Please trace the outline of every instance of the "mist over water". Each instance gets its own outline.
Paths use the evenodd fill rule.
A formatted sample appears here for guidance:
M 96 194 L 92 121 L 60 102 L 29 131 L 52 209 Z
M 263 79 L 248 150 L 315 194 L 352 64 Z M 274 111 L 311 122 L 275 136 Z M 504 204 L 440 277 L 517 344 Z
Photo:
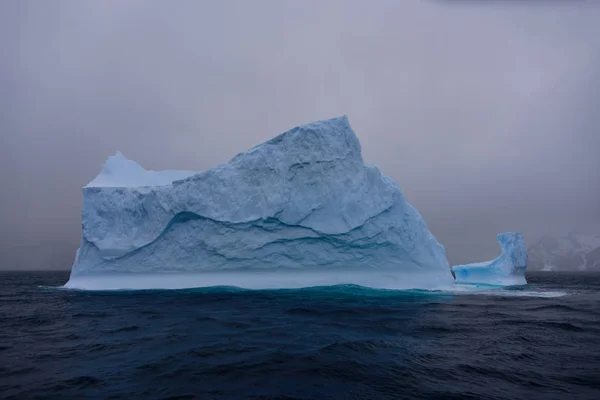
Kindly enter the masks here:
M 3 269 L 70 268 L 80 238 L 81 188 L 97 174 L 104 160 L 118 149 L 148 169 L 204 170 L 226 161 L 236 154 L 297 125 L 347 114 L 362 143 L 366 161 L 374 164 L 400 184 L 409 202 L 419 210 L 439 242 L 446 246 L 451 264 L 490 259 L 499 253 L 494 236 L 501 231 L 522 231 L 530 244 L 543 233 L 599 232 L 600 148 L 598 101 L 600 61 L 600 5 L 592 1 L 379 1 L 368 5 L 360 1 L 305 1 L 300 4 L 276 1 L 199 3 L 194 1 L 164 2 L 126 2 L 32 1 L 0 2 L 0 174 L 0 251 Z

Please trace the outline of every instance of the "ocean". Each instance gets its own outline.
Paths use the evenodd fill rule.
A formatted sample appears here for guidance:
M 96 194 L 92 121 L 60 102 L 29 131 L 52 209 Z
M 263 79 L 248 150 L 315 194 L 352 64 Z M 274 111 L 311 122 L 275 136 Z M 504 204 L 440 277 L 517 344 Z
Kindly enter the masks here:
M 389 291 L 350 286 L 288 290 L 249 291 L 231 288 L 160 291 L 83 292 L 58 288 L 68 280 L 68 272 L 0 272 L 0 399 L 414 399 L 600 399 L 600 274 L 528 273 L 529 286 L 502 289 L 457 287 L 454 292 Z

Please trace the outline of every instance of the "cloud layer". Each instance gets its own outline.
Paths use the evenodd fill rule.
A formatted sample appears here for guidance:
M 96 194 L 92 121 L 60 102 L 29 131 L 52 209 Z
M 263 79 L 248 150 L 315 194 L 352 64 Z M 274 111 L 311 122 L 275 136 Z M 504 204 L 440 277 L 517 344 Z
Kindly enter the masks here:
M 546 232 L 600 231 L 600 23 L 600 6 L 590 2 L 377 1 L 368 4 L 362 1 L 244 1 L 182 2 L 138 1 L 121 2 L 25 1 L 0 3 L 0 175 L 1 268 L 70 268 L 80 231 L 81 187 L 95 176 L 106 157 L 119 150 L 148 169 L 205 169 L 226 161 L 239 152 L 301 123 L 347 114 L 362 143 L 365 159 L 399 182 L 409 201 L 419 209 L 436 237 L 446 246 L 451 263 L 475 261 L 497 255 L 496 232 L 522 230 L 530 241 Z

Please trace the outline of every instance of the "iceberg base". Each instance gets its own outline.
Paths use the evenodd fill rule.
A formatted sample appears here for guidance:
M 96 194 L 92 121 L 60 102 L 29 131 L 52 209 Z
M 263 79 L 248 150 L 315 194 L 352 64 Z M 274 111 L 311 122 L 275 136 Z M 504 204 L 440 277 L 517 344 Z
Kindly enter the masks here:
M 222 286 L 237 287 L 245 289 L 293 289 L 309 287 L 350 284 L 379 289 L 392 289 L 399 290 L 416 289 L 439 290 L 449 288 L 453 283 L 450 273 L 445 276 L 436 271 L 420 273 L 409 273 L 405 271 L 391 270 L 366 270 L 310 271 L 305 270 L 293 271 L 230 271 L 208 272 L 189 274 L 125 274 L 72 276 L 64 286 L 69 289 L 92 290 L 122 290 L 183 289 Z
M 510 274 L 501 274 L 490 272 L 490 268 L 486 266 L 482 267 L 453 268 L 453 271 L 456 277 L 456 283 L 467 284 L 479 284 L 494 285 L 507 286 L 526 285 L 525 268 L 512 270 Z

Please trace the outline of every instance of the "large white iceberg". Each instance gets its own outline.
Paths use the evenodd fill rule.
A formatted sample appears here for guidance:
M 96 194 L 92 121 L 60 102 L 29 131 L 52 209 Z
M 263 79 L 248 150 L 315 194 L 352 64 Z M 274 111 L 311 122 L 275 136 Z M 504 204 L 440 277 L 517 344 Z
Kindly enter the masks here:
M 443 246 L 438 243 L 415 208 L 406 202 L 397 183 L 381 174 L 377 167 L 364 164 L 359 141 L 345 116 L 297 127 L 234 157 L 230 162 L 202 172 L 180 171 L 147 171 L 121 154 L 109 158 L 98 176 L 83 189 L 82 237 L 67 287 L 93 289 L 146 288 L 176 288 L 227 285 L 249 288 L 292 287 L 339 284 L 355 284 L 383 288 L 425 288 L 446 287 L 453 282 Z
M 498 241 L 502 250 L 501 254 L 495 259 L 491 261 L 462 265 L 456 265 L 452 267 L 452 272 L 455 277 L 457 283 L 489 284 L 490 285 L 522 285 L 527 284 L 525 274 L 527 263 L 527 252 L 522 233 L 516 233 L 508 232 L 497 235 Z

